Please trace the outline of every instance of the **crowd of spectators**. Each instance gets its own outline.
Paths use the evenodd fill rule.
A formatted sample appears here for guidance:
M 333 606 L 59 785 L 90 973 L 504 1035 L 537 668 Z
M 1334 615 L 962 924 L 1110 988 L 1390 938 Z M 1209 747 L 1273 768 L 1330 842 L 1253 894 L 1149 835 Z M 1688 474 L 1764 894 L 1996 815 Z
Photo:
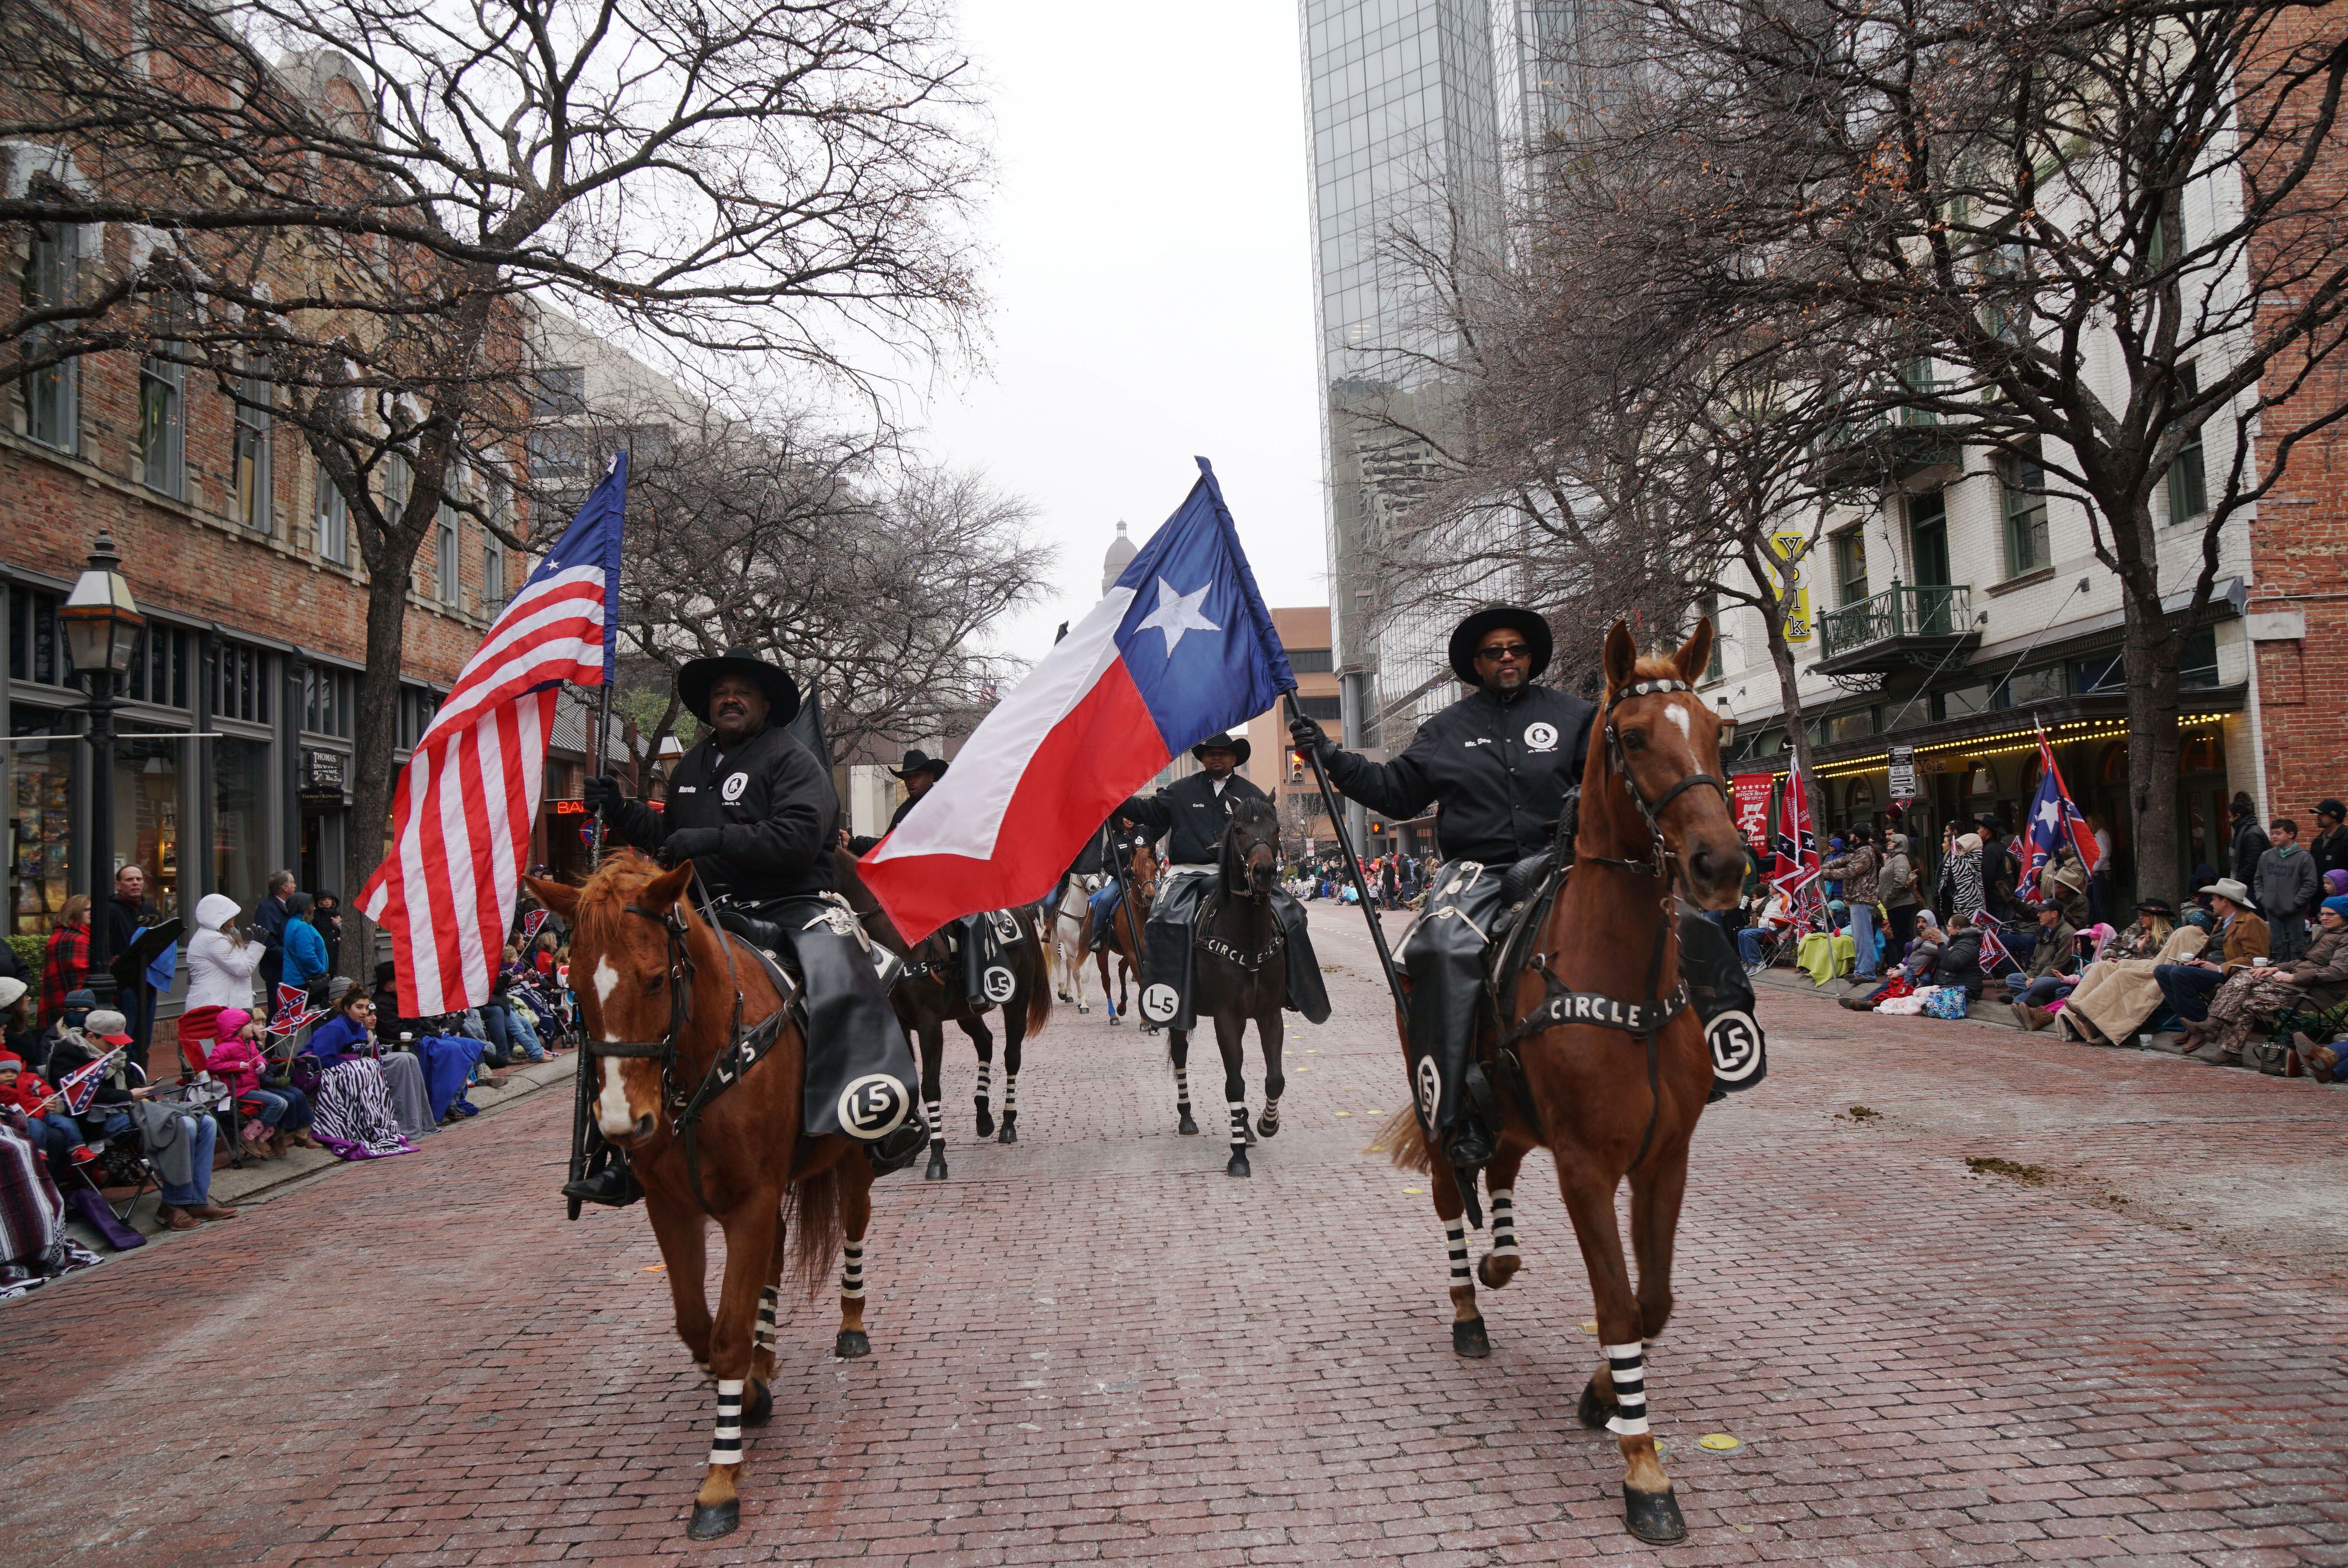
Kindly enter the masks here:
M 181 955 L 186 987 L 176 1025 L 176 1063 L 151 1048 L 158 997 L 150 987 L 122 984 L 117 1006 L 102 1007 L 89 987 L 91 920 L 108 918 L 110 952 L 119 955 L 156 923 L 139 866 L 125 867 L 103 912 L 86 895 L 68 898 L 43 948 L 37 989 L 10 954 L 0 976 L 0 1238 L 39 1237 L 42 1255 L 73 1266 L 60 1230 L 63 1211 L 116 1215 L 102 1199 L 149 1184 L 160 1187 L 160 1225 L 179 1231 L 235 1218 L 236 1209 L 211 1198 L 211 1173 L 221 1160 L 270 1161 L 299 1149 L 324 1149 L 350 1161 L 409 1153 L 423 1136 L 479 1113 L 469 1093 L 501 1084 L 499 1069 L 548 1060 L 569 1041 L 568 961 L 556 926 L 542 913 L 505 950 L 491 998 L 479 1008 L 439 1018 L 401 1018 L 394 965 L 376 965 L 373 987 L 337 978 L 343 936 L 338 899 L 301 890 L 290 872 L 273 872 L 249 918 L 236 900 L 216 892 L 198 900 Z M 0 1297 L 44 1277 L 39 1258 L 0 1259 Z
M 2067 843 L 2031 876 L 1992 817 L 1947 826 L 1931 897 L 1906 835 L 1863 825 L 1831 841 L 1814 888 L 1791 894 L 1758 878 L 1731 924 L 1748 968 L 1780 962 L 1801 968 L 1820 984 L 1839 974 L 1853 982 L 1841 1005 L 1858 1010 L 1962 1018 L 1988 1004 L 2002 1007 L 2017 1028 L 2084 1043 L 2173 1050 L 2202 1062 L 2348 1082 L 2348 805 L 2333 797 L 2318 804 L 2305 844 L 2297 820 L 2278 816 L 2261 825 L 2246 793 L 2234 796 L 2225 866 L 2198 866 L 2183 903 L 2147 897 L 2118 925 L 2112 920 L 2107 838 L 2098 828 L 2098 866 L 2092 874 Z

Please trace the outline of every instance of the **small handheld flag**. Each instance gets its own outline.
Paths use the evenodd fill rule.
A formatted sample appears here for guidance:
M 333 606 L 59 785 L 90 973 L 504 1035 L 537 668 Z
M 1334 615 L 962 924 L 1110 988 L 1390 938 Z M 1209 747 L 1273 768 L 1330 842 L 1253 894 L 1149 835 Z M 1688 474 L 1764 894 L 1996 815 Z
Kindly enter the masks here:
M 326 1016 L 328 1009 L 308 1007 L 306 989 L 300 985 L 280 982 L 276 988 L 275 1005 L 266 1032 L 273 1038 L 289 1038 L 317 1020 Z
M 117 1049 L 67 1073 L 59 1081 L 57 1088 L 69 1112 L 77 1116 L 89 1108 L 99 1082 L 108 1074 L 122 1052 Z

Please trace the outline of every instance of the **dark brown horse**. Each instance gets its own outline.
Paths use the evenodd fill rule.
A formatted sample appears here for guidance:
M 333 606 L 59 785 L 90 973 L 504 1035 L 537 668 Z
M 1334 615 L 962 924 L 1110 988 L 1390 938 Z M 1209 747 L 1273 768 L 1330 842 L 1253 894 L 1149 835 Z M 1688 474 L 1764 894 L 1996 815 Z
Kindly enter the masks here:
M 1274 1137 L 1280 1127 L 1279 1100 L 1285 1088 L 1281 1055 L 1287 989 L 1284 935 L 1270 897 L 1278 884 L 1278 812 L 1270 803 L 1251 798 L 1237 802 L 1220 842 L 1216 887 L 1200 906 L 1194 935 L 1193 1004 L 1196 1014 L 1211 1018 L 1222 1062 L 1231 1143 L 1225 1173 L 1237 1178 L 1251 1175 L 1247 1152 L 1251 1138 L 1244 1075 L 1244 1030 L 1253 1020 L 1265 1063 L 1264 1108 L 1255 1125 L 1262 1137 Z M 1189 1031 L 1170 1029 L 1169 1056 L 1176 1071 L 1180 1132 L 1196 1132 L 1186 1084 Z
M 918 1042 L 924 1107 L 931 1136 L 925 1180 L 947 1180 L 942 1107 L 942 1028 L 952 1020 L 973 1040 L 979 1064 L 974 1101 L 977 1135 L 1016 1143 L 1017 1085 L 1025 1039 L 1040 1031 L 1051 1015 L 1052 997 L 1046 938 L 1032 904 L 1008 912 L 1018 924 L 1022 939 L 1007 945 L 1004 956 L 1014 981 L 1001 1003 L 1004 1035 L 1004 1085 L 1000 1135 L 989 1105 L 994 1039 L 983 1010 L 974 1009 L 943 929 L 909 945 L 858 875 L 855 858 L 844 849 L 837 852 L 840 889 L 860 916 L 870 937 L 905 959 L 909 973 L 892 989 L 891 999 L 901 1021 Z
M 870 1168 L 860 1146 L 845 1136 L 801 1140 L 804 1039 L 788 1017 L 772 1032 L 772 1047 L 728 1087 L 712 1071 L 724 1054 L 783 1007 L 783 999 L 747 947 L 715 929 L 683 898 L 692 866 L 665 871 L 633 849 L 609 855 L 582 887 L 525 877 L 532 895 L 572 924 L 572 965 L 586 1049 L 597 1057 L 594 1109 L 602 1134 L 629 1155 L 665 1266 L 679 1337 L 716 1389 L 716 1436 L 687 1533 L 708 1540 L 736 1528 L 743 1427 L 763 1425 L 771 1412 L 775 1320 L 788 1245 L 782 1202 L 794 1198 L 798 1220 L 788 1237 L 797 1279 L 812 1300 L 829 1277 L 832 1260 L 845 1246 L 837 1355 L 870 1354 L 863 1321 L 862 1245 L 870 1213 Z M 714 1217 L 726 1235 L 726 1268 L 715 1317 L 705 1298 L 705 1225 Z
M 1112 1024 L 1117 1024 L 1129 1009 L 1128 989 L 1131 979 L 1139 973 L 1143 950 L 1142 937 L 1148 912 L 1157 895 L 1158 865 L 1154 851 L 1145 843 L 1137 843 L 1129 849 L 1124 886 L 1127 896 L 1119 898 L 1097 953 L 1105 1009 Z M 1113 954 L 1118 965 L 1113 1001 L 1109 964 Z M 1195 1132 L 1195 1124 L 1183 1130 Z
M 1505 1286 L 1520 1268 L 1513 1226 L 1512 1187 L 1523 1158 L 1535 1147 L 1550 1148 L 1591 1282 L 1604 1358 L 1579 1400 L 1581 1420 L 1613 1430 L 1625 1462 L 1626 1520 L 1633 1534 L 1654 1543 L 1680 1540 L 1686 1530 L 1648 1427 L 1643 1345 L 1662 1334 L 1672 1310 L 1672 1253 L 1686 1179 L 1689 1143 L 1713 1084 L 1712 1061 L 1697 1012 L 1684 1007 L 1647 1035 L 1585 1023 L 1551 1025 L 1517 1042 L 1529 1107 L 1498 1078 L 1505 1125 L 1486 1177 L 1492 1203 L 1493 1246 L 1477 1270 L 1488 1288 Z M 1575 864 L 1535 943 L 1557 985 L 1529 967 L 1503 991 L 1508 1022 L 1548 1006 L 1557 990 L 1632 1003 L 1672 998 L 1680 985 L 1674 886 L 1700 908 L 1723 908 L 1735 902 L 1746 857 L 1718 783 L 1720 719 L 1688 688 L 1704 671 L 1714 634 L 1706 620 L 1672 658 L 1641 658 L 1628 629 L 1618 621 L 1604 644 L 1607 697 L 1597 719 L 1581 793 Z M 1468 1356 L 1488 1355 L 1488 1343 L 1468 1270 L 1463 1198 L 1448 1163 L 1430 1160 L 1416 1115 L 1407 1107 L 1380 1134 L 1401 1165 L 1426 1172 L 1450 1250 L 1455 1349 Z M 1627 1177 L 1631 1189 L 1631 1245 L 1639 1267 L 1633 1287 L 1616 1221 L 1615 1193 Z

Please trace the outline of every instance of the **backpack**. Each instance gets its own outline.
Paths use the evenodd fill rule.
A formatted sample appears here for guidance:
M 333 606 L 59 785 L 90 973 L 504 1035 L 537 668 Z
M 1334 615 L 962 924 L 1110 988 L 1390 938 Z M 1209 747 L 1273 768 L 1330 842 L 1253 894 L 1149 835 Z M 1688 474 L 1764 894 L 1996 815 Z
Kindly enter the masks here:
M 1968 1009 L 1968 992 L 1963 986 L 1941 986 L 1924 993 L 1926 1012 L 1932 1017 L 1952 1020 L 1966 1018 Z

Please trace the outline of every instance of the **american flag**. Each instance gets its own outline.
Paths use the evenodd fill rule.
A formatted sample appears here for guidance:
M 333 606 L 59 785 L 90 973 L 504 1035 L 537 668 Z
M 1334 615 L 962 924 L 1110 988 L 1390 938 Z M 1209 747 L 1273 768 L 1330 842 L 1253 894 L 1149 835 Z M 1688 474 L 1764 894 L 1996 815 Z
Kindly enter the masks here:
M 366 886 L 358 907 L 391 935 L 403 1015 L 426 1018 L 461 1010 L 487 1000 L 512 917 L 543 782 L 544 760 L 557 698 L 562 684 L 600 685 L 606 680 L 615 651 L 626 460 L 623 452 L 587 499 L 572 523 L 499 617 L 422 735 L 398 784 L 393 808 L 394 848 Z

